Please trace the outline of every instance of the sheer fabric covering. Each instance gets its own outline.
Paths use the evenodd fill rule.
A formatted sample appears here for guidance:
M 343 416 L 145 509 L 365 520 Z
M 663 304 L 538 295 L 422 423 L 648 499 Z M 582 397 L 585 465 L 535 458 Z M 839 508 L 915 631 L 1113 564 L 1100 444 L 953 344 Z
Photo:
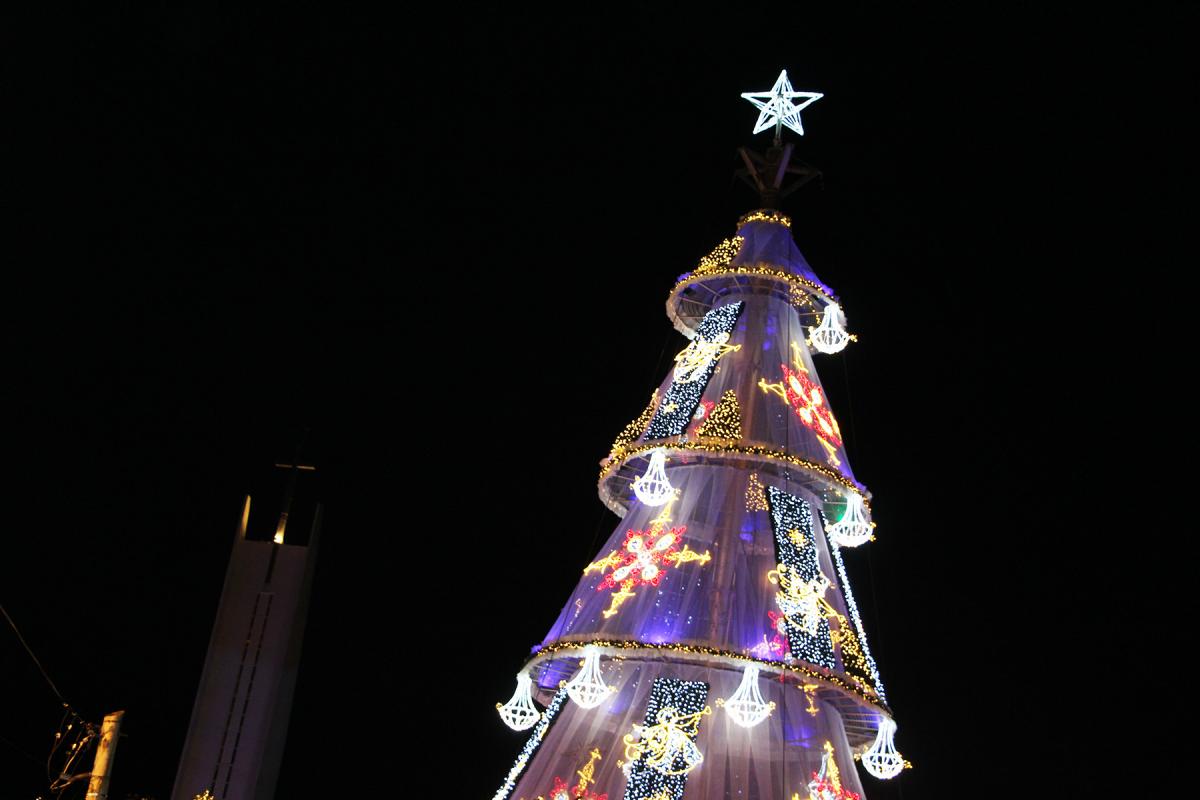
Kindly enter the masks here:
M 717 307 L 743 299 L 745 301 L 728 343 L 741 349 L 721 355 L 702 395 L 702 400 L 717 405 L 727 390 L 733 390 L 737 398 L 743 434 L 740 444 L 761 446 L 833 468 L 847 479 L 854 480 L 845 450 L 840 427 L 835 437 L 821 431 L 826 441 L 833 445 L 832 456 L 818 433 L 819 423 L 806 423 L 785 398 L 760 386 L 760 381 L 770 384 L 787 383 L 784 367 L 803 375 L 820 394 L 826 409 L 836 418 L 829 406 L 806 341 L 807 327 L 796 308 L 787 301 L 771 296 L 731 297 Z M 684 441 L 701 442 L 699 431 L 704 420 L 698 420 L 688 427 Z M 659 389 L 659 397 L 664 398 L 673 381 L 673 374 L 669 369 Z M 642 436 L 638 442 L 656 441 Z
M 828 705 L 816 700 L 817 715 L 810 714 L 806 694 L 793 685 L 784 685 L 762 676 L 760 686 L 765 701 L 777 703 L 769 718 L 751 729 L 738 726 L 716 703 L 716 698 L 728 698 L 735 693 L 743 675 L 739 669 L 645 662 L 632 659 L 604 659 L 603 678 L 617 690 L 609 701 L 589 711 L 567 702 L 547 733 L 547 741 L 529 762 L 510 797 L 527 799 L 551 798 L 556 776 L 572 786 L 578 781 L 577 771 L 585 764 L 593 748 L 600 752 L 588 790 L 615 800 L 625 797 L 626 778 L 617 762 L 626 762 L 623 737 L 643 722 L 648 697 L 655 678 L 665 677 L 709 683 L 707 703 L 712 712 L 701 720 L 695 742 L 704 760 L 687 775 L 683 798 L 738 798 L 744 800 L 790 800 L 794 792 L 808 800 L 807 784 L 819 768 L 825 742 L 832 742 L 844 788 L 862 794 L 862 789 L 838 712 Z
M 749 472 L 745 468 L 690 464 L 686 455 L 677 455 L 666 463 L 667 476 L 680 493 L 670 510 L 668 527 L 685 527 L 678 546 L 709 557 L 705 564 L 697 560 L 664 567 L 659 584 L 630 587 L 634 595 L 623 600 L 612 614 L 614 588 L 600 588 L 607 570 L 585 573 L 541 645 L 563 642 L 615 641 L 693 645 L 785 663 L 787 650 L 770 647 L 776 635 L 770 612 L 780 613 L 775 597 L 780 588 L 767 577 L 777 566 L 776 546 L 769 510 L 747 510 L 747 489 L 752 489 Z M 765 474 L 759 480 L 805 499 L 813 507 L 813 531 L 821 572 L 832 582 L 824 597 L 837 612 L 852 620 L 822 526 L 821 499 L 807 489 Z M 648 531 L 663 512 L 662 507 L 652 508 L 636 502 L 596 556 L 597 562 L 612 553 L 625 554 L 628 531 Z M 836 671 L 845 673 L 839 649 Z

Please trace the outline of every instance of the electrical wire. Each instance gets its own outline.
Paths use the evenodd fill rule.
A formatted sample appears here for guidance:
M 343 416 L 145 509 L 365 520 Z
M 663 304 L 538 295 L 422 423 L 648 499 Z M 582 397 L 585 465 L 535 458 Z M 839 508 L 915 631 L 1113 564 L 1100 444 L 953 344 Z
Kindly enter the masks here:
M 97 736 L 97 727 L 81 716 L 63 695 L 23 636 L 15 622 L 1 603 L 0 611 L 47 684 L 63 706 L 64 712 L 57 729 L 46 762 L 47 779 L 50 783 L 49 790 L 58 797 L 70 784 L 87 776 L 71 774 L 74 765 L 90 748 Z M 59 769 L 54 768 L 55 758 L 67 741 L 71 741 L 65 752 L 65 761 Z

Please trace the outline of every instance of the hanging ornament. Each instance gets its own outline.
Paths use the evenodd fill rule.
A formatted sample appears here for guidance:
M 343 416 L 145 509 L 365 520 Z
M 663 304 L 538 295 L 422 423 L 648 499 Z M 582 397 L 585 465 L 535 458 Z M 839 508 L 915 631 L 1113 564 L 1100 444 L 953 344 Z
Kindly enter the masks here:
M 605 684 L 600 674 L 599 664 L 600 654 L 599 649 L 593 646 L 587 646 L 584 651 L 584 659 L 581 663 L 581 668 L 571 680 L 564 685 L 571 699 L 582 708 L 589 709 L 594 708 L 602 703 L 615 690 Z
M 826 354 L 833 354 L 841 351 L 851 339 L 857 342 L 857 337 L 848 333 L 841 325 L 841 309 L 837 303 L 830 303 L 826 306 L 821 323 L 816 327 L 809 327 L 808 343 L 819 352 Z
M 845 512 L 837 523 L 830 525 L 827 531 L 840 547 L 856 547 L 872 539 L 872 533 L 875 523 L 871 522 L 867 516 L 862 496 L 854 492 L 847 500 Z
M 841 784 L 839 770 L 833 755 L 833 748 L 831 742 L 826 741 L 819 771 L 813 773 L 813 778 L 808 785 L 810 800 L 860 800 L 860 794 L 845 789 Z
M 764 391 L 774 393 L 785 400 L 802 423 L 814 433 L 826 452 L 828 463 L 837 468 L 841 463 L 835 452 L 842 444 L 840 429 L 826 401 L 823 391 L 809 376 L 797 344 L 792 342 L 794 370 L 786 364 L 781 364 L 783 379 L 776 383 L 768 383 L 762 378 L 757 385 Z
M 876 738 L 869 748 L 861 755 L 860 760 L 865 770 L 874 777 L 883 780 L 891 779 L 897 775 L 905 768 L 912 766 L 895 749 L 893 739 L 897 726 L 891 719 L 885 717 L 881 719 Z
M 517 687 L 511 699 L 503 705 L 497 704 L 497 709 L 503 721 L 513 730 L 520 731 L 530 728 L 541 718 L 541 714 L 533 704 L 531 693 L 531 678 L 526 672 L 522 672 L 517 675 Z
M 652 452 L 649 466 L 644 474 L 632 483 L 632 487 L 638 499 L 646 505 L 653 507 L 661 506 L 669 501 L 674 495 L 675 489 L 670 483 L 665 472 L 666 450 L 659 447 Z
M 758 685 L 759 669 L 755 664 L 747 664 L 740 685 L 731 698 L 717 700 L 717 706 L 723 707 L 736 724 L 748 728 L 756 726 L 768 717 L 776 705 L 773 701 L 769 703 L 764 702 Z

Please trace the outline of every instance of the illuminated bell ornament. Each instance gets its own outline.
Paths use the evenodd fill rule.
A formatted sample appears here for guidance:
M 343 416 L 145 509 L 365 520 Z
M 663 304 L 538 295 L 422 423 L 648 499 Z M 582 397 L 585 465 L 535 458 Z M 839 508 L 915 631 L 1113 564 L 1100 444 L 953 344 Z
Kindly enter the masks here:
M 818 351 L 825 354 L 833 354 L 841 351 L 846 345 L 854 337 L 843 328 L 840 320 L 841 314 L 840 306 L 836 303 L 831 303 L 826 306 L 822 320 L 819 326 L 809 328 L 809 342 Z
M 580 670 L 565 686 L 568 694 L 573 701 L 583 708 L 588 709 L 594 708 L 602 703 L 614 690 L 605 684 L 600 674 L 599 665 L 600 653 L 599 649 L 593 646 L 587 646 L 584 651 L 584 659 Z
M 879 727 L 876 738 L 869 748 L 860 757 L 862 765 L 867 772 L 876 778 L 884 780 L 891 779 L 900 773 L 906 767 L 906 761 L 894 748 L 893 739 L 897 726 L 891 719 L 883 718 Z
M 530 728 L 541 718 L 541 714 L 533 704 L 531 693 L 531 679 L 527 673 L 523 672 L 517 675 L 517 687 L 511 699 L 503 705 L 497 704 L 497 709 L 503 721 L 513 730 L 520 731 Z
M 867 517 L 863 499 L 861 495 L 854 493 L 847 501 L 846 510 L 838 522 L 830 525 L 827 532 L 840 547 L 856 547 L 870 540 L 875 523 L 871 522 Z
M 648 506 L 655 507 L 663 505 L 669 501 L 676 491 L 669 481 L 665 473 L 666 450 L 659 448 L 652 452 L 650 463 L 645 473 L 639 478 L 633 482 L 632 487 L 639 501 Z
M 768 717 L 775 707 L 775 702 L 764 703 L 758 684 L 759 669 L 756 665 L 748 664 L 745 669 L 740 685 L 736 691 L 729 699 L 717 699 L 717 705 L 722 707 L 735 723 L 743 727 L 750 728 L 756 726 Z

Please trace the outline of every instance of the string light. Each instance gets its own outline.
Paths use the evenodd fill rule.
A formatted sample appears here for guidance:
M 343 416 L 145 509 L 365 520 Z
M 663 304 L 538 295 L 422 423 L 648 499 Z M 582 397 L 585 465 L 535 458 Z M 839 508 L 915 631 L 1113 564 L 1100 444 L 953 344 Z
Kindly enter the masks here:
M 846 332 L 841 323 L 841 309 L 837 303 L 829 303 L 825 309 L 823 318 L 818 327 L 809 327 L 809 334 L 808 343 L 819 352 L 826 354 L 834 354 L 843 350 L 849 341 L 857 341 L 857 337 Z
M 673 450 L 697 452 L 724 455 L 738 455 L 754 457 L 762 461 L 775 462 L 811 473 L 815 476 L 836 484 L 839 491 L 843 488 L 857 491 L 866 489 L 839 472 L 824 465 L 807 460 L 785 452 L 758 445 L 736 445 L 725 443 L 672 441 L 668 447 Z M 664 445 L 660 442 L 654 442 L 633 447 L 626 451 L 621 461 L 612 460 L 602 466 L 600 474 L 601 481 L 617 470 L 623 463 L 644 453 Z
M 764 222 L 778 224 L 782 225 L 787 228 L 791 227 L 792 221 L 789 217 L 776 210 L 764 209 L 760 209 L 748 213 L 739 218 L 737 225 L 739 229 L 746 224 L 756 222 Z
M 792 656 L 828 669 L 835 669 L 836 663 L 828 619 L 816 611 L 819 596 L 830 583 L 820 570 L 809 505 L 802 499 L 769 485 L 767 493 L 776 545 L 778 568 L 773 571 L 783 591 L 777 594 L 777 601 L 787 620 L 787 636 Z
M 745 507 L 748 512 L 765 511 L 768 507 L 763 484 L 759 480 L 757 473 L 752 472 L 750 474 L 745 495 Z
M 493 796 L 493 800 L 506 800 L 515 787 L 517 780 L 536 753 L 550 727 L 568 696 L 566 687 L 560 687 L 543 713 L 541 719 L 534 728 L 532 733 L 514 762 L 501 786 Z
M 624 736 L 625 756 L 628 760 L 625 800 L 647 800 L 658 797 L 678 800 L 682 797 L 688 774 L 702 762 L 703 755 L 695 743 L 701 719 L 712 711 L 705 703 L 708 690 L 708 683 L 670 678 L 657 678 L 652 685 L 643 724 L 634 726 L 634 733 Z
M 776 705 L 773 701 L 769 703 L 764 702 L 758 685 L 759 669 L 755 664 L 747 664 L 741 682 L 734 695 L 727 699 L 717 699 L 717 705 L 724 708 L 726 712 L 737 725 L 748 728 L 756 726 L 768 717 Z
M 729 389 L 723 394 L 719 403 L 708 413 L 707 418 L 697 431 L 698 436 L 727 440 L 738 440 L 742 438 L 742 420 L 735 390 Z
M 812 295 L 826 303 L 836 302 L 828 287 L 768 263 L 754 263 L 756 264 L 730 265 L 701 272 L 681 274 L 672 288 L 672 294 L 676 294 L 683 288 L 691 284 L 702 283 L 718 277 L 760 277 L 782 282 L 792 288 Z
M 860 615 L 845 568 L 838 544 L 835 540 L 829 539 L 829 549 L 840 583 L 841 591 L 855 629 L 873 689 L 882 701 L 886 703 L 886 697 L 876 664 L 870 652 Z M 822 524 L 827 523 L 822 512 Z
M 873 706 L 890 712 L 871 687 L 848 675 L 844 678 L 838 674 L 801 663 L 787 663 L 750 656 L 748 651 L 741 653 L 702 646 L 679 644 L 662 644 L 638 641 L 607 640 L 557 642 L 540 648 L 533 652 L 531 663 L 538 662 L 565 652 L 576 652 L 590 646 L 616 651 L 626 651 L 628 658 L 643 654 L 654 657 L 667 653 L 690 660 L 702 658 L 742 667 L 748 662 L 753 662 L 763 670 L 782 675 L 792 674 L 801 678 L 824 682 Z
M 512 729 L 518 731 L 526 730 L 536 724 L 542 715 L 533 704 L 531 692 L 531 679 L 525 671 L 516 675 L 517 687 L 511 699 L 503 705 L 497 704 L 497 709 L 503 721 Z
M 581 707 L 585 709 L 591 709 L 600 705 L 615 689 L 606 685 L 601 676 L 599 667 L 600 651 L 595 647 L 589 647 L 584 649 L 584 657 L 580 669 L 570 681 L 563 685 L 572 700 Z
M 875 740 L 859 758 L 866 772 L 879 779 L 886 780 L 896 777 L 904 768 L 912 766 L 895 750 L 893 738 L 897 728 L 893 720 L 885 717 L 881 719 Z
M 714 269 L 725 266 L 736 257 L 744 241 L 743 237 L 735 236 L 730 239 L 725 239 L 719 244 L 706 256 L 699 260 L 697 271 L 702 271 Z
M 632 487 L 637 498 L 645 505 L 655 507 L 665 504 L 674 496 L 675 490 L 669 481 L 665 472 L 666 451 L 660 447 L 652 452 L 649 466 L 644 474 L 632 483 Z
M 619 433 L 610 449 L 610 458 L 617 458 L 626 447 L 643 434 L 657 405 L 658 392 L 655 388 L 648 404 L 638 417 L 632 421 Z
M 681 434 L 689 423 L 711 376 L 719 356 L 736 349 L 725 347 L 744 303 L 739 301 L 709 311 L 698 326 L 693 341 L 676 359 L 700 358 L 685 370 L 684 379 L 674 378 L 645 432 L 645 439 L 660 439 Z M 683 356 L 691 351 L 693 355 Z
M 857 493 L 852 493 L 847 500 L 845 510 L 838 522 L 827 527 L 826 531 L 832 539 L 836 540 L 839 546 L 848 547 L 856 547 L 872 539 L 872 534 L 875 524 L 867 519 L 862 496 Z
M 779 383 L 767 383 L 765 379 L 760 379 L 758 386 L 765 392 L 774 393 L 786 400 L 803 424 L 815 433 L 818 440 L 825 449 L 829 463 L 837 468 L 841 462 L 836 456 L 836 451 L 842 444 L 840 429 L 827 404 L 822 390 L 809 378 L 807 369 L 803 364 L 798 345 L 791 342 L 796 371 L 786 364 L 780 364 L 785 377 Z

